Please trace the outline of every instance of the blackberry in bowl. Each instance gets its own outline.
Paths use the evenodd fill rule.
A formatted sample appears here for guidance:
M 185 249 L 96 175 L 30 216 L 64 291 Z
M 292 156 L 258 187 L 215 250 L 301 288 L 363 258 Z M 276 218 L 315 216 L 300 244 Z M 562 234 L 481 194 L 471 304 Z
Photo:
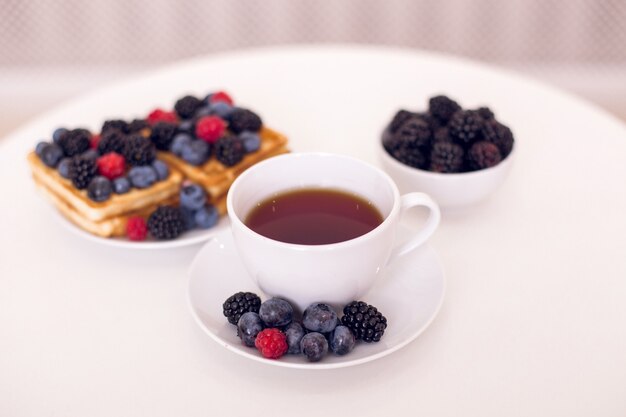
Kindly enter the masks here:
M 444 208 L 460 207 L 474 204 L 488 197 L 505 179 L 510 169 L 515 149 L 514 137 L 511 129 L 497 120 L 492 110 L 486 107 L 481 107 L 475 110 L 462 108 L 457 102 L 446 96 L 441 95 L 430 98 L 428 109 L 423 112 L 414 112 L 402 109 L 397 112 L 384 130 L 377 150 L 382 167 L 391 175 L 402 192 L 419 191 L 429 194 Z

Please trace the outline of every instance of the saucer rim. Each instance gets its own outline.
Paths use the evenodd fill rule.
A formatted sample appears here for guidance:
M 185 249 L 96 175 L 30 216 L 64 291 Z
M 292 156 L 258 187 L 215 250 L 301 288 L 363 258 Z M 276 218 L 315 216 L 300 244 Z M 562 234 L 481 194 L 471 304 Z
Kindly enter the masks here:
M 376 360 L 389 355 L 401 349 L 419 337 L 432 323 L 438 315 L 443 305 L 447 289 L 447 279 L 443 265 L 437 251 L 433 249 L 427 242 L 423 245 L 429 247 L 438 265 L 441 272 L 441 295 L 435 308 L 428 319 L 417 332 L 403 341 L 380 352 L 357 359 L 331 363 L 309 362 L 298 363 L 275 360 L 268 359 L 242 350 L 234 346 L 209 330 L 197 313 L 192 301 L 192 293 L 191 288 L 192 272 L 201 258 L 203 253 L 209 250 L 209 247 L 224 234 L 231 233 L 230 228 L 216 234 L 206 241 L 202 247 L 196 254 L 187 270 L 188 279 L 187 286 L 187 305 L 195 322 L 200 328 L 206 334 L 217 343 L 225 348 L 229 351 L 260 363 L 263 363 L 269 366 L 277 366 L 285 368 L 315 370 L 323 370 L 344 368 L 358 365 Z M 257 291 L 262 291 L 255 285 Z

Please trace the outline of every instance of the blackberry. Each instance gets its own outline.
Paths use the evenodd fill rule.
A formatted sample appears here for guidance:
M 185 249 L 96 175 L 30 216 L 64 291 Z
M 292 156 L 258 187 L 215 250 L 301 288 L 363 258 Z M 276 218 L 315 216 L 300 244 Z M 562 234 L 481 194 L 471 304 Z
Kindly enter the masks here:
M 158 150 L 168 150 L 172 142 L 177 129 L 176 124 L 167 122 L 158 122 L 153 125 L 151 130 L 150 139 L 154 144 Z
M 418 113 L 419 116 L 426 121 L 428 125 L 433 133 L 442 127 L 445 127 L 445 123 L 444 123 L 439 119 L 428 112 L 424 113 Z
M 421 169 L 425 168 L 426 164 L 426 159 L 424 154 L 421 149 L 416 147 L 412 142 L 407 141 L 403 138 L 393 134 L 388 130 L 383 132 L 382 142 L 385 149 L 393 158 L 409 166 Z
M 432 137 L 432 132 L 427 120 L 421 114 L 412 114 L 397 130 L 394 134 L 396 140 L 409 144 L 412 147 L 425 147 L 429 145 Z
M 185 230 L 185 226 L 182 214 L 179 208 L 171 206 L 159 206 L 150 216 L 147 223 L 148 229 L 150 232 L 156 239 L 163 240 L 173 239 L 179 236 Z
M 449 129 L 445 127 L 440 127 L 442 128 L 437 129 L 434 134 L 433 137 L 433 146 L 435 143 L 444 142 L 453 142 L 452 138 L 449 133 Z
M 477 140 L 481 137 L 481 131 L 484 124 L 481 116 L 477 112 L 469 110 L 460 110 L 455 113 L 450 120 L 448 126 L 450 135 L 460 144 L 467 147 Z
M 461 110 L 461 106 L 455 101 L 444 95 L 435 96 L 429 99 L 429 112 L 436 118 L 440 120 L 443 124 L 447 124 L 452 116 L 458 111 Z
M 244 131 L 248 131 L 257 132 L 261 129 L 262 125 L 262 121 L 260 117 L 255 113 L 247 109 L 239 108 L 235 108 L 231 113 L 229 119 L 229 128 L 233 133 L 238 134 Z
M 481 107 L 475 111 L 486 121 L 494 119 L 494 114 L 490 108 L 486 107 Z
M 242 160 L 245 153 L 245 149 L 241 140 L 235 136 L 229 135 L 218 139 L 215 145 L 215 154 L 218 161 L 227 166 L 233 166 Z
M 434 172 L 449 173 L 459 172 L 463 170 L 464 156 L 464 150 L 460 145 L 450 142 L 438 142 L 433 145 L 431 153 L 430 164 L 429 170 Z
M 102 133 L 97 149 L 100 155 L 104 155 L 111 152 L 115 152 L 122 155 L 125 147 L 125 136 L 120 130 L 116 129 L 109 129 Z
M 391 154 L 395 159 L 404 164 L 415 168 L 422 169 L 426 167 L 427 163 L 427 159 L 422 150 L 408 146 L 405 144 L 401 144 L 397 146 Z
M 500 152 L 496 145 L 490 142 L 484 141 L 474 143 L 468 153 L 467 157 L 470 169 L 475 170 L 483 169 L 495 166 L 501 161 L 502 157 Z
M 128 133 L 130 132 L 128 123 L 123 120 L 115 119 L 113 120 L 108 120 L 104 122 L 102 127 L 101 130 L 101 134 L 103 134 L 108 131 L 111 130 L 117 130 L 123 133 Z
M 60 137 L 59 142 L 65 156 L 70 157 L 82 154 L 90 148 L 90 143 L 91 135 L 89 131 L 85 129 L 74 129 L 67 132 Z
M 343 312 L 344 314 L 341 320 L 343 325 L 349 328 L 352 332 L 357 340 L 362 340 L 368 343 L 373 342 L 379 342 L 387 326 L 387 319 L 373 306 L 361 301 L 353 301 L 344 307 Z
M 247 312 L 251 312 L 258 313 L 261 303 L 261 299 L 256 294 L 249 292 L 238 292 L 227 299 L 223 304 L 223 313 L 225 317 L 227 317 L 229 323 L 236 325 L 243 314 Z
M 97 171 L 96 161 L 91 158 L 83 156 L 74 156 L 71 160 L 69 166 L 69 178 L 77 189 L 85 189 L 96 175 Z
M 156 152 L 154 144 L 149 139 L 137 134 L 133 134 L 126 137 L 125 144 L 122 154 L 125 158 L 127 163 L 133 166 L 138 166 L 151 164 L 154 160 L 156 156 Z
M 506 126 L 498 122 L 494 119 L 485 122 L 482 129 L 483 139 L 496 145 L 500 151 L 502 158 L 508 156 L 512 149 L 514 141 L 513 135 L 510 129 Z
M 183 119 L 188 119 L 192 117 L 196 111 L 201 105 L 201 101 L 197 98 L 190 95 L 188 95 L 183 97 L 176 101 L 174 109 L 179 116 Z
M 144 129 L 148 128 L 150 126 L 148 122 L 144 119 L 135 119 L 129 123 L 128 126 L 128 132 L 131 133 L 137 133 Z
M 395 133 L 400 126 L 409 118 L 414 114 L 409 111 L 408 111 L 401 109 L 396 113 L 391 122 L 389 125 L 389 130 L 391 133 Z

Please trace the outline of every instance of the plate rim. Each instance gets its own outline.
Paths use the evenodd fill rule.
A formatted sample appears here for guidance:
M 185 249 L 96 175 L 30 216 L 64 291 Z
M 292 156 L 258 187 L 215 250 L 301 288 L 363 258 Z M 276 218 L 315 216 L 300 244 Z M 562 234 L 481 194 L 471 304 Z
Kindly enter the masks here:
M 142 241 L 134 241 L 113 237 L 102 237 L 94 235 L 82 229 L 73 223 L 68 219 L 54 207 L 48 203 L 51 214 L 57 223 L 74 235 L 92 242 L 110 247 L 125 249 L 148 250 L 158 250 L 171 249 L 203 244 L 211 239 L 221 231 L 216 228 L 226 229 L 230 227 L 228 216 L 223 215 L 215 226 L 206 230 L 197 229 L 201 234 L 191 237 L 184 238 L 184 234 L 175 239 L 160 241 L 156 240 Z

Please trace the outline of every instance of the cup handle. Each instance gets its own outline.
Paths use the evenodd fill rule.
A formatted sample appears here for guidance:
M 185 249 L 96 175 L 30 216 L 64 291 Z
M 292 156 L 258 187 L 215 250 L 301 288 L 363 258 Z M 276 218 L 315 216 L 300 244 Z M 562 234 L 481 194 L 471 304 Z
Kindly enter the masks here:
M 418 206 L 424 206 L 428 208 L 430 212 L 429 216 L 421 230 L 407 241 L 394 247 L 388 260 L 387 265 L 411 251 L 429 239 L 436 229 L 440 221 L 440 211 L 438 205 L 431 197 L 424 193 L 416 192 L 401 195 L 400 208 L 400 219 L 404 216 L 408 209 Z

